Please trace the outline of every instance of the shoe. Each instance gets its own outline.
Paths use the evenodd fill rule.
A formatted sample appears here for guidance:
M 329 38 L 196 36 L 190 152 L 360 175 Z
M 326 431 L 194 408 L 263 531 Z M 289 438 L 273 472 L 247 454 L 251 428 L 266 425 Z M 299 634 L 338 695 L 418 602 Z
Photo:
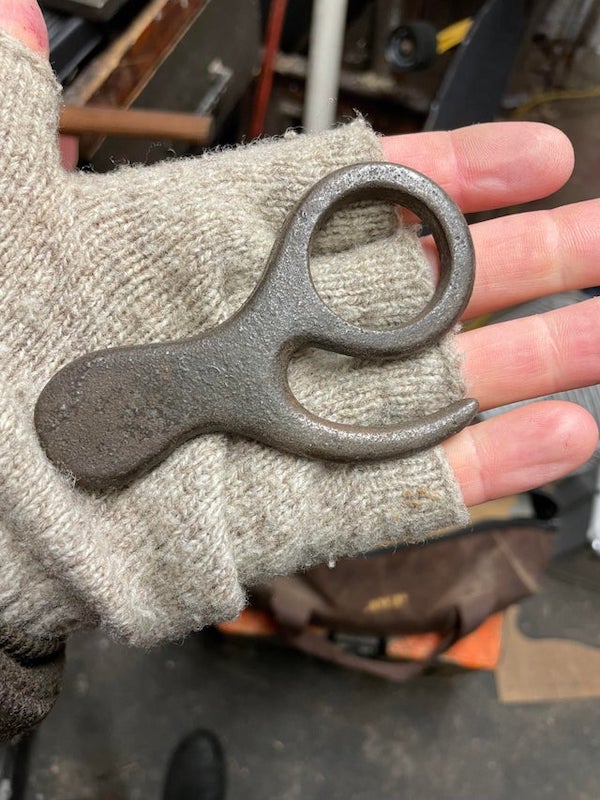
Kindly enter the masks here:
M 187 736 L 180 742 L 171 758 L 165 782 L 163 800 L 225 800 L 225 782 L 226 774 L 224 754 L 220 742 L 212 732 L 205 730 L 197 730 Z

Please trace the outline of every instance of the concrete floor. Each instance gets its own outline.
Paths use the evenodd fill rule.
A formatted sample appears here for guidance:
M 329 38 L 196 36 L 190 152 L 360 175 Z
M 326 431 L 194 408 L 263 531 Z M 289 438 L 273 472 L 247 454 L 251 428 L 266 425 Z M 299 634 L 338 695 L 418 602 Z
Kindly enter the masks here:
M 180 738 L 196 726 L 213 728 L 224 742 L 228 762 L 229 800 L 420 800 L 431 798 L 438 800 L 599 800 L 600 780 L 597 758 L 600 746 L 600 699 L 525 705 L 503 705 L 498 702 L 492 673 L 463 673 L 448 668 L 405 685 L 397 685 L 331 666 L 271 644 L 225 639 L 211 631 L 149 653 L 120 648 L 99 634 L 75 637 L 70 647 L 64 694 L 34 743 L 26 800 L 158 800 L 168 754 Z M 600 647 L 600 561 L 579 555 L 593 581 L 580 585 L 570 559 L 572 581 L 548 576 L 542 594 L 522 604 L 520 626 L 529 636 L 564 636 Z

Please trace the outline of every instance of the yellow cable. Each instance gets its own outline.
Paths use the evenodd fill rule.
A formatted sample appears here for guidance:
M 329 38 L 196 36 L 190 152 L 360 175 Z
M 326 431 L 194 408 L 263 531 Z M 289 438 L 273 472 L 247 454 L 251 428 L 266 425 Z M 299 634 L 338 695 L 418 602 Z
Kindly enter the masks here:
M 544 92 L 535 95 L 512 111 L 511 118 L 516 119 L 522 119 L 535 107 L 542 104 L 562 100 L 567 100 L 586 99 L 600 97 L 600 86 L 595 86 L 584 89 L 576 90 L 559 90 Z
M 438 32 L 437 37 L 437 54 L 440 55 L 459 44 L 463 41 L 472 25 L 473 20 L 469 17 L 456 22 Z

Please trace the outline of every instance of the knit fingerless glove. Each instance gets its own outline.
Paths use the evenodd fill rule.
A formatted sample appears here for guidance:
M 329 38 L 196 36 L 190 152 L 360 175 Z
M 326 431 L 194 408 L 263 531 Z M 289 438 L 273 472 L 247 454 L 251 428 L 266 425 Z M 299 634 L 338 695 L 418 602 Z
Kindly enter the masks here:
M 73 629 L 101 625 L 117 639 L 146 646 L 237 615 L 244 603 L 245 587 L 265 578 L 371 548 L 379 543 L 413 540 L 444 526 L 463 524 L 467 517 L 457 485 L 441 449 L 384 463 L 351 465 L 306 460 L 228 435 L 204 435 L 183 445 L 155 470 L 123 491 L 93 495 L 79 490 L 45 458 L 33 426 L 33 411 L 37 396 L 50 377 L 69 360 L 94 349 L 192 336 L 227 319 L 252 292 L 287 213 L 310 186 L 332 170 L 351 163 L 383 159 L 376 136 L 362 120 L 319 136 L 294 136 L 144 168 L 121 168 L 108 175 L 67 174 L 61 168 L 56 135 L 60 93 L 49 66 L 5 34 L 0 35 L 0 639 L 14 659 L 42 658 Z M 393 209 L 360 205 L 337 213 L 315 242 L 311 265 L 315 282 L 324 300 L 348 320 L 368 327 L 395 326 L 417 314 L 433 292 L 430 270 L 413 229 L 400 224 Z M 463 396 L 464 390 L 451 338 L 406 361 L 363 361 L 322 352 L 304 353 L 293 362 L 289 381 L 298 399 L 313 412 L 336 421 L 364 424 L 392 424 L 435 411 Z

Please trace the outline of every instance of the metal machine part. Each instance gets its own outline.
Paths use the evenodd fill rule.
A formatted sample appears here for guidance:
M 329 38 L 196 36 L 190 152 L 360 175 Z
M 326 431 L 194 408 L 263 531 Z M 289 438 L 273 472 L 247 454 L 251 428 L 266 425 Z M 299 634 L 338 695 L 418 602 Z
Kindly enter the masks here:
M 525 32 L 525 0 L 487 0 L 475 17 L 466 37 L 458 49 L 446 73 L 425 125 L 425 130 L 448 130 L 477 123 L 493 121 L 501 105 L 502 96 L 506 86 Z
M 58 13 L 44 9 L 43 14 L 48 31 L 51 64 L 59 80 L 63 83 L 73 74 L 77 71 L 90 55 L 99 47 L 103 40 L 103 34 L 99 27 L 87 20 L 77 17 Z
M 32 739 L 30 735 L 29 737 L 20 737 L 13 741 L 0 744 L 0 800 L 22 800 L 25 796 L 29 758 Z
M 259 0 L 187 0 L 185 4 L 174 0 L 155 0 L 143 7 L 135 19 L 92 60 L 64 92 L 65 104 L 77 106 L 106 106 L 191 114 L 210 114 L 213 118 L 214 140 L 221 142 L 232 119 L 253 78 L 260 56 Z M 188 152 L 189 146 L 165 137 L 149 135 L 135 139 L 112 135 L 106 138 L 95 134 L 80 136 L 80 155 L 99 172 L 110 171 L 118 164 L 151 163 Z
M 469 423 L 477 411 L 477 401 L 470 399 L 453 402 L 445 408 L 409 423 L 382 427 L 363 427 L 333 423 L 308 412 L 292 395 L 286 374 L 292 354 L 308 345 L 356 357 L 408 357 L 431 345 L 453 327 L 468 303 L 474 280 L 474 254 L 469 229 L 459 209 L 443 190 L 423 175 L 393 164 L 367 163 L 340 169 L 313 186 L 288 218 L 274 246 L 261 281 L 243 307 L 222 325 L 189 340 L 111 349 L 85 355 L 60 370 L 43 389 L 36 406 L 35 422 L 40 440 L 49 458 L 87 489 L 122 487 L 154 467 L 185 441 L 200 434 L 219 431 L 242 435 L 302 456 L 343 461 L 373 460 L 402 456 L 434 446 Z M 441 258 L 440 278 L 433 297 L 418 316 L 394 330 L 366 330 L 341 319 L 323 302 L 312 283 L 309 264 L 310 244 L 317 229 L 339 207 L 357 199 L 400 203 L 419 215 L 431 230 Z
M 579 39 L 598 0 L 551 0 L 546 9 L 536 29 L 537 36 L 543 36 L 548 40 L 568 42 L 574 45 Z
M 406 71 L 424 69 L 432 64 L 437 54 L 437 32 L 434 26 L 426 21 L 413 21 L 400 26 L 393 31 L 389 38 L 386 50 L 387 60 L 391 67 L 399 71 Z
M 592 500 L 591 514 L 586 534 L 592 551 L 600 558 L 600 469 L 598 469 L 596 475 L 595 489 Z

